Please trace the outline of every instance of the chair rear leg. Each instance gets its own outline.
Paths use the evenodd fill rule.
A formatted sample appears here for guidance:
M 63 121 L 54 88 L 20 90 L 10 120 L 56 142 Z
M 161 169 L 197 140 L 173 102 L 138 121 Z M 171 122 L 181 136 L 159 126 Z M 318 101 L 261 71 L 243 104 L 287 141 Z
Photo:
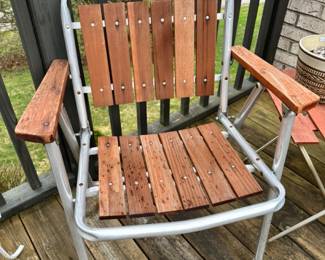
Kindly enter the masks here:
M 263 258 L 266 247 L 267 241 L 268 241 L 269 231 L 271 226 L 272 216 L 273 218 L 273 213 L 271 213 L 269 214 L 264 216 L 262 225 L 259 237 L 259 239 L 256 254 L 255 259 L 258 260 L 262 260 Z
M 63 160 L 59 147 L 55 142 L 50 144 L 46 144 L 46 148 L 52 169 L 53 174 L 55 179 L 59 194 L 61 199 L 65 214 L 68 225 L 73 241 L 74 246 L 79 258 L 83 260 L 88 258 L 87 251 L 85 243 L 83 239 L 80 235 L 75 224 L 74 219 L 74 206 L 72 194 L 69 182 Z

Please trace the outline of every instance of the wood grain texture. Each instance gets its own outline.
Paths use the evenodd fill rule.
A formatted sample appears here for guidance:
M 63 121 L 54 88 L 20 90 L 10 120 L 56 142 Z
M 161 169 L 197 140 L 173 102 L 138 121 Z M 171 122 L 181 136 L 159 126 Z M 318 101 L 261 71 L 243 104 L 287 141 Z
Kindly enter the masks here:
M 309 114 L 312 120 L 324 138 L 325 138 L 325 105 L 323 104 L 318 104 L 316 107 L 308 111 Z
M 122 177 L 122 173 L 119 149 L 118 141 L 118 137 L 100 137 L 98 140 L 98 151 L 99 173 L 99 217 L 103 218 L 110 217 L 118 217 L 127 215 L 126 208 L 124 191 Z
M 216 161 L 214 157 L 205 143 L 203 138 L 200 134 L 197 128 L 189 128 L 191 129 L 180 130 L 179 133 L 182 139 L 192 161 L 199 175 L 212 204 L 218 204 L 235 199 L 236 197 L 230 185 L 225 177 L 223 172 Z
M 18 137 L 28 141 L 42 143 L 50 143 L 54 141 L 57 132 L 59 116 L 61 110 L 69 72 L 68 63 L 66 60 L 54 60 L 31 101 L 25 110 L 16 127 L 15 132 Z
M 146 176 L 146 169 L 139 138 L 137 137 L 129 137 L 123 136 L 119 138 L 120 142 L 122 162 L 122 166 L 124 173 L 126 188 L 127 197 L 128 203 L 128 211 L 130 215 L 146 215 L 155 213 L 156 211 L 151 192 L 149 188 L 149 184 L 148 179 Z
M 317 128 L 316 127 L 308 115 L 300 114 L 299 113 L 296 117 L 293 127 L 291 136 L 294 143 L 299 144 L 315 144 L 319 143 L 319 139 L 317 137 L 314 132 Z M 278 112 L 280 117 L 282 118 L 283 114 L 282 103 L 280 99 L 276 96 L 268 89 L 268 92 Z M 287 69 L 283 70 L 283 72 L 290 77 L 294 79 L 296 74 L 296 70 L 294 69 Z
M 171 0 L 157 0 L 152 2 L 151 10 L 152 16 L 152 23 L 153 45 L 153 50 L 155 73 L 155 81 L 156 99 L 166 99 L 174 97 L 173 76 L 173 42 L 172 19 Z
M 316 106 L 319 101 L 319 97 L 315 94 L 309 90 L 304 87 L 293 79 L 276 68 L 262 59 L 245 48 L 240 46 L 236 46 L 232 48 L 232 56 L 259 81 L 267 88 L 271 90 L 285 105 L 297 114 L 308 110 Z
M 151 45 L 150 37 L 149 20 L 149 8 L 145 2 L 127 2 L 129 23 L 131 46 L 133 66 L 135 83 L 135 94 L 137 102 L 142 102 L 151 100 L 154 98 L 153 79 L 153 71 Z
M 184 145 L 177 132 L 169 132 L 167 133 L 162 133 L 159 135 L 169 164 L 173 174 L 179 193 L 184 209 L 189 209 L 201 207 L 209 205 L 209 201 L 200 182 L 197 177 L 196 173 L 193 169 L 193 165 L 187 153 Z
M 103 25 L 102 22 L 102 17 L 101 6 L 98 4 L 93 4 L 91 5 L 80 5 L 79 10 L 81 29 L 83 38 L 86 57 L 91 85 L 93 99 L 95 107 L 103 107 L 113 105 L 113 96 L 111 88 L 110 70 L 108 61 L 105 38 Z
M 174 3 L 175 34 L 175 51 L 176 73 L 176 96 L 179 98 L 186 97 L 190 97 L 194 95 L 194 0 L 175 0 Z
M 216 17 L 217 9 L 217 1 L 205 0 L 196 0 L 196 12 L 197 16 L 196 25 L 196 96 L 209 96 L 214 94 L 214 82 L 216 50 L 217 30 L 217 21 Z
M 140 138 L 147 167 L 154 198 L 158 213 L 166 212 L 179 211 L 183 209 L 176 187 L 174 180 L 161 144 L 158 135 L 141 135 Z
M 261 192 L 262 190 L 260 186 L 253 176 L 246 168 L 244 164 L 237 153 L 232 147 L 228 141 L 226 140 L 218 127 L 215 123 L 209 123 L 211 124 L 202 125 L 198 127 L 199 130 L 217 161 L 237 196 L 238 197 L 244 197 Z
M 133 91 L 131 73 L 131 67 L 129 47 L 128 38 L 128 29 L 126 25 L 125 7 L 125 3 L 111 3 L 103 5 L 104 14 L 106 25 L 106 29 L 107 41 L 109 53 L 112 76 L 113 85 L 114 90 L 115 104 L 122 104 L 131 103 L 133 100 Z

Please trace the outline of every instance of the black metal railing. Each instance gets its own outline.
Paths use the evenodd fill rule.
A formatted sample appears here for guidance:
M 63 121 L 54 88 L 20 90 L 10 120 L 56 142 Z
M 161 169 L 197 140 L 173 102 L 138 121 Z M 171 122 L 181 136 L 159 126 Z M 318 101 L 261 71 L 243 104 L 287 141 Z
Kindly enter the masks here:
M 67 58 L 61 26 L 60 11 L 60 0 L 45 1 L 23 0 L 11 0 L 12 7 L 15 15 L 17 25 L 28 62 L 34 84 L 37 88 L 52 60 L 58 58 Z M 14 130 L 16 123 L 16 118 L 1 78 L 0 83 L 0 91 L 1 113 L 18 156 L 22 165 L 27 181 L 26 183 L 0 195 L 0 209 L 3 219 L 16 213 L 20 210 L 41 200 L 55 191 L 55 183 L 50 174 L 38 177 L 27 149 L 25 143 L 15 137 Z M 179 111 L 175 113 L 170 113 L 170 99 L 160 101 L 160 120 L 148 126 L 146 102 L 136 103 L 137 119 L 137 132 L 141 134 L 171 130 L 183 127 L 207 116 L 217 111 L 219 104 L 219 98 L 217 94 L 211 97 L 201 97 L 199 102 L 191 104 L 190 98 L 181 99 Z M 261 57 L 271 63 L 274 58 L 287 6 L 289 0 L 278 1 L 274 0 L 266 0 L 260 27 L 256 28 L 256 21 L 260 0 L 251 0 L 248 13 L 242 44 L 247 48 L 251 48 L 254 32 L 257 28 L 259 32 L 255 52 Z M 254 85 L 254 79 L 245 78 L 245 70 L 239 66 L 237 70 L 234 86 L 230 91 L 230 101 L 233 101 L 247 94 Z M 67 111 L 75 131 L 79 132 L 79 123 L 72 88 L 68 87 L 64 102 Z M 122 135 L 122 130 L 119 106 L 112 106 L 107 109 L 110 121 L 112 135 Z M 76 164 L 61 133 L 60 136 L 60 145 L 68 172 L 72 174 L 76 172 Z M 241 2 L 235 0 L 235 20 L 234 41 L 237 34 Z M 86 98 L 91 128 L 92 127 L 91 116 L 87 96 Z M 94 138 L 91 145 L 95 145 Z M 95 168 L 96 162 L 91 166 Z M 96 2 L 105 2 L 100 0 Z

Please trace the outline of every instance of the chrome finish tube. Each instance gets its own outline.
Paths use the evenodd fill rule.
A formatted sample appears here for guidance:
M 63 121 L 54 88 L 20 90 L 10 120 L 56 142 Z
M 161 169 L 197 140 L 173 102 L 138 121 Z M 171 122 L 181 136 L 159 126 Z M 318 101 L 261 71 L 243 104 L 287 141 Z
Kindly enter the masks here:
M 234 122 L 235 127 L 238 129 L 240 129 L 242 125 L 251 111 L 257 100 L 263 92 L 264 91 L 264 87 L 259 83 L 257 83 L 257 85 L 252 91 L 246 101 L 240 112 L 236 118 Z
M 221 88 L 220 105 L 220 109 L 219 113 L 223 113 L 225 114 L 227 113 L 228 105 L 228 93 L 229 79 L 229 75 L 231 56 L 232 39 L 233 33 L 233 27 L 234 5 L 234 0 L 228 0 L 227 2 L 226 0 L 225 21 L 224 39 L 223 56 L 223 60 L 221 80 Z
M 64 36 L 65 44 L 67 51 L 68 58 L 72 80 L 74 92 L 77 108 L 80 124 L 82 129 L 88 128 L 89 124 L 87 116 L 87 112 L 85 102 L 82 86 L 82 82 L 81 80 L 78 59 L 74 34 L 72 26 L 72 22 L 71 18 L 70 11 L 67 5 L 67 0 L 61 0 L 61 15 L 62 25 Z

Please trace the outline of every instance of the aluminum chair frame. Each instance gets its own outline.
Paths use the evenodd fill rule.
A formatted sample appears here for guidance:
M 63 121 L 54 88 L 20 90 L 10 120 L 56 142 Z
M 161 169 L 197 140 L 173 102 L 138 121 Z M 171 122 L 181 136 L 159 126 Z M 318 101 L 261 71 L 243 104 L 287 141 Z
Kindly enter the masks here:
M 255 259 L 262 259 L 265 250 L 273 213 L 281 209 L 285 201 L 285 190 L 280 182 L 290 140 L 291 132 L 296 114 L 286 108 L 282 121 L 274 158 L 272 169 L 268 167 L 240 133 L 227 116 L 228 104 L 228 92 L 229 72 L 233 26 L 234 0 L 227 0 L 224 18 L 225 22 L 225 33 L 222 74 L 221 79 L 221 103 L 218 118 L 224 127 L 228 136 L 234 140 L 241 148 L 252 164 L 249 168 L 253 167 L 260 172 L 270 187 L 268 199 L 262 202 L 237 209 L 193 219 L 181 221 L 153 224 L 132 225 L 119 227 L 99 228 L 89 226 L 86 221 L 86 197 L 98 195 L 98 184 L 92 181 L 88 172 L 89 156 L 97 154 L 98 149 L 90 146 L 90 138 L 92 134 L 89 127 L 82 83 L 81 79 L 73 30 L 77 28 L 72 21 L 66 0 L 61 0 L 61 16 L 71 75 L 81 128 L 80 135 L 80 148 L 64 108 L 60 117 L 60 125 L 71 149 L 79 164 L 75 199 L 73 196 L 60 150 L 58 144 L 58 138 L 54 143 L 46 144 L 46 148 L 64 210 L 75 248 L 80 259 L 87 259 L 87 251 L 84 240 L 96 241 L 143 238 L 148 237 L 174 235 L 199 231 L 216 227 L 255 217 L 264 216 Z M 253 91 L 237 120 L 243 123 L 259 96 Z M 257 89 L 264 89 L 260 85 Z

